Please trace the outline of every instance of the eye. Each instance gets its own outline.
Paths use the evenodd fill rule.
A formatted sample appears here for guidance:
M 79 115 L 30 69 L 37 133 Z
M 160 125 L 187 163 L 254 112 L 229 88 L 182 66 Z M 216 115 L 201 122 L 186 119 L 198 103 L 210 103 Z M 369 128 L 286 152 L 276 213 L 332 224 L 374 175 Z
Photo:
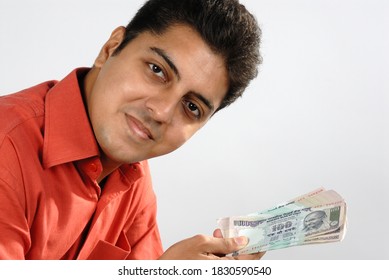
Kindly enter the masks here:
M 151 71 L 157 76 L 165 81 L 166 81 L 166 77 L 165 74 L 161 68 L 157 65 L 153 63 L 150 63 L 148 64 Z
M 184 100 L 183 102 L 185 106 L 187 111 L 196 119 L 200 119 L 201 115 L 201 111 L 200 110 L 196 104 L 188 100 Z

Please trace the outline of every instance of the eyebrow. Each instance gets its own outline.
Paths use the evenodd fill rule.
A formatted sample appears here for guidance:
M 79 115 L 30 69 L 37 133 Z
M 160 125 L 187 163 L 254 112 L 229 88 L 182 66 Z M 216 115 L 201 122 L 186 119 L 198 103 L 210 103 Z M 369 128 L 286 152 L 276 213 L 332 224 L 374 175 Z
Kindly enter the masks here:
M 214 106 L 212 102 L 206 98 L 201 94 L 196 92 L 191 92 L 192 96 L 193 95 L 200 100 L 207 106 L 209 110 L 213 112 L 214 110 Z
M 165 61 L 173 71 L 176 76 L 178 80 L 180 80 L 180 76 L 179 72 L 177 68 L 170 57 L 167 55 L 165 51 L 159 48 L 155 47 L 150 47 L 151 50 L 163 59 L 165 60 Z
M 180 74 L 177 68 L 172 60 L 167 54 L 165 51 L 157 47 L 150 47 L 150 50 L 155 53 L 163 59 L 167 63 L 174 73 L 178 80 L 180 80 Z M 201 101 L 207 106 L 210 111 L 214 111 L 214 106 L 212 102 L 201 94 L 196 92 L 191 92 L 192 96 L 193 95 Z

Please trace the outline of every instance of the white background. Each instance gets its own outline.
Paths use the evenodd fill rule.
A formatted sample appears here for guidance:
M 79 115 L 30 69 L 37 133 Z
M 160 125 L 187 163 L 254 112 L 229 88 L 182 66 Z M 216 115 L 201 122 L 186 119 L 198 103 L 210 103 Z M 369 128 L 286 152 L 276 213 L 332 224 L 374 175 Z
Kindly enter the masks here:
M 244 97 L 228 108 L 216 114 L 209 124 L 183 147 L 170 155 L 151 160 L 154 185 L 159 201 L 159 222 L 163 243 L 166 248 L 177 241 L 199 233 L 211 235 L 218 217 L 245 214 L 261 210 L 321 186 L 338 191 L 348 203 L 348 230 L 345 240 L 339 243 L 298 247 L 268 252 L 263 259 L 389 259 L 388 191 L 389 179 L 389 53 L 389 1 L 383 0 L 268 0 L 242 1 L 256 16 L 263 32 L 262 54 L 264 59 L 258 78 L 251 84 Z M 0 0 L 0 95 L 11 93 L 49 79 L 61 79 L 74 68 L 81 66 L 91 66 L 99 50 L 115 27 L 126 24 L 143 1 L 117 0 L 68 0 L 56 1 Z

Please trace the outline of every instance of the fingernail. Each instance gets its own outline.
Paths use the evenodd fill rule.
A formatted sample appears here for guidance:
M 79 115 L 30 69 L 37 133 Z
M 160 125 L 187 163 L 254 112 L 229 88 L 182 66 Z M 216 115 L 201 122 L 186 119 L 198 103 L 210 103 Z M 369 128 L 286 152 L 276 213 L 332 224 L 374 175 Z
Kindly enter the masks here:
M 234 239 L 236 243 L 240 246 L 242 246 L 247 245 L 248 241 L 248 238 L 244 236 L 239 236 L 241 237 L 235 237 Z

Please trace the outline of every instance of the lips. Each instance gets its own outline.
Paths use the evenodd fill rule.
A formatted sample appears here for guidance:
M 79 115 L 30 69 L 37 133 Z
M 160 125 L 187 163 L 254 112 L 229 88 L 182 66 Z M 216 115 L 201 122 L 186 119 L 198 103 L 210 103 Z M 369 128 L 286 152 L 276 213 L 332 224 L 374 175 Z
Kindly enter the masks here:
M 148 128 L 140 121 L 134 117 L 126 114 L 126 117 L 128 125 L 130 129 L 135 135 L 144 140 L 152 140 L 154 139 L 152 134 Z

